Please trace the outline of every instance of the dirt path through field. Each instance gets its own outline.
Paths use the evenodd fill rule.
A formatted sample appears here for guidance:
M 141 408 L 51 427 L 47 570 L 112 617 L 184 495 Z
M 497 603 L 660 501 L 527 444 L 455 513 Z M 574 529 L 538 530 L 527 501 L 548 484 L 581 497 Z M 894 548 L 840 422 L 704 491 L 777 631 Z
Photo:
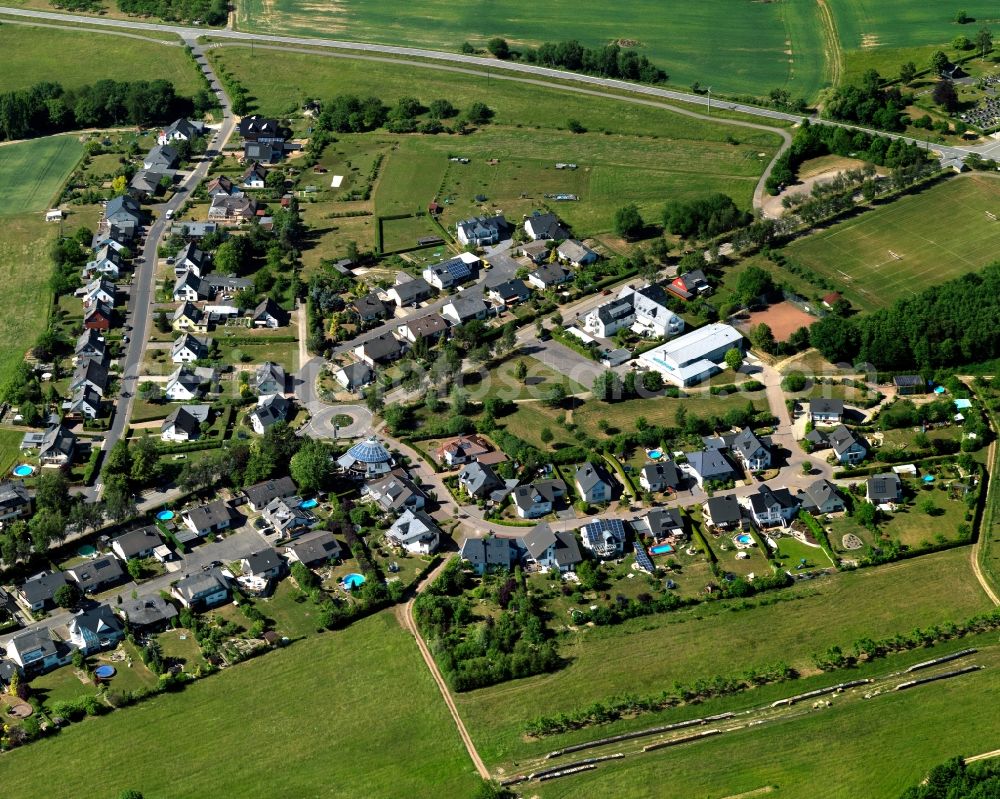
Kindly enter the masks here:
M 824 47 L 825 59 L 828 66 L 830 82 L 832 86 L 836 87 L 842 78 L 844 69 L 841 45 L 836 27 L 835 20 L 831 11 L 825 0 L 817 0 L 824 41 Z

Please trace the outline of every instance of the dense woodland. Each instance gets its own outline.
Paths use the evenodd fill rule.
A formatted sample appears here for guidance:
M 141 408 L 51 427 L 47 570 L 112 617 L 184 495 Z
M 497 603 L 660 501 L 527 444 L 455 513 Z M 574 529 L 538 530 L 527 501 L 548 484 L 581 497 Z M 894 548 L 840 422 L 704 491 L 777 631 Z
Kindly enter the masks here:
M 1000 356 L 1000 263 L 995 263 L 979 273 L 971 273 L 928 289 L 915 296 L 899 300 L 890 307 L 865 316 L 842 318 L 832 315 L 813 324 L 810 329 L 810 341 L 830 362 L 869 362 L 881 370 L 931 370 L 987 361 Z
M 932 769 L 926 780 L 914 787 L 909 788 L 902 794 L 901 799 L 994 799 L 1000 795 L 1000 767 L 996 764 L 977 764 L 970 768 L 961 757 L 956 757 Z
M 117 0 L 118 9 L 127 14 L 142 16 L 154 16 L 166 21 L 187 22 L 199 22 L 215 26 L 227 24 L 228 4 L 225 0 Z
M 172 83 L 165 80 L 143 81 L 126 81 L 103 80 L 74 89 L 67 89 L 55 82 L 40 82 L 30 88 L 0 93 L 0 140 L 14 140 L 83 128 L 113 126 L 125 124 L 143 125 L 168 122 L 193 110 L 203 112 L 212 106 L 212 98 L 202 91 L 192 98 L 178 96 Z

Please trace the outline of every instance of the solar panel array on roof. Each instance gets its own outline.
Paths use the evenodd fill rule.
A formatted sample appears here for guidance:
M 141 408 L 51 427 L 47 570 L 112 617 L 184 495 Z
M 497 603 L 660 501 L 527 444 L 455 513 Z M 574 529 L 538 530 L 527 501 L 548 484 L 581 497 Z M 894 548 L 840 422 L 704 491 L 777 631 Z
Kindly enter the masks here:
M 655 568 L 648 554 L 640 542 L 636 541 L 632 543 L 635 551 L 635 561 L 638 566 L 645 571 L 651 574 L 655 573 Z
M 587 541 L 587 547 L 597 555 L 603 557 L 612 555 L 619 550 L 625 539 L 625 529 L 621 519 L 601 519 L 584 526 L 583 531 Z

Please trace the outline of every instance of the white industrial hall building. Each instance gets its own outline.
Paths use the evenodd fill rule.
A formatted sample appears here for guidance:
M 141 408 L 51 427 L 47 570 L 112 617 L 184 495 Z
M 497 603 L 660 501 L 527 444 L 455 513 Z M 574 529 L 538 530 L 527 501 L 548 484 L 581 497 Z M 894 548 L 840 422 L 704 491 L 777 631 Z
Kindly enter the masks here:
M 724 367 L 719 365 L 724 359 L 726 352 L 735 347 L 742 352 L 744 348 L 744 337 L 734 328 L 726 324 L 713 323 L 686 334 L 644 353 L 639 356 L 640 363 L 650 369 L 660 372 L 666 380 L 680 387 L 694 385 L 721 371 Z

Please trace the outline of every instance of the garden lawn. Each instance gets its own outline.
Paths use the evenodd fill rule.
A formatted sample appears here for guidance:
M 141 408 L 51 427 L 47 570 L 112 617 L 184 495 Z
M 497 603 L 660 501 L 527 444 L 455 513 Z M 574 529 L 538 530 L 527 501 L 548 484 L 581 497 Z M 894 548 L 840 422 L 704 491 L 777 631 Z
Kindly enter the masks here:
M 560 652 L 570 663 L 559 672 L 458 695 L 457 705 L 486 761 L 515 760 L 550 749 L 552 742 L 528 743 L 521 739 L 525 723 L 540 715 L 567 712 L 622 693 L 653 694 L 672 689 L 675 681 L 692 682 L 699 678 L 738 674 L 747 668 L 782 662 L 806 672 L 814 670 L 812 655 L 834 645 L 849 647 L 861 636 L 880 637 L 938 623 L 961 620 L 991 607 L 971 573 L 968 549 L 963 547 L 882 567 L 839 574 L 799 584 L 751 603 L 751 609 L 732 611 L 739 603 L 722 602 L 707 604 L 687 610 L 638 619 L 616 626 L 585 629 L 560 641 Z M 597 737 L 592 731 L 581 739 Z
M 0 429 L 0 474 L 6 474 L 7 471 L 14 466 L 20 455 L 20 444 L 24 434 L 24 430 L 12 429 Z
M 6 145 L 0 147 L 0 218 L 32 212 L 41 212 L 49 207 L 57 197 L 67 176 L 83 156 L 83 146 L 74 135 L 57 135 Z M 57 232 L 58 225 L 50 225 Z M 7 233 L 0 233 L 3 238 L 7 238 Z
M 825 70 L 821 29 L 816 5 L 803 2 L 717 4 L 688 5 L 676 0 L 643 0 L 615 7 L 613 11 L 595 0 L 586 0 L 573 6 L 532 4 L 527 0 L 514 0 L 501 6 L 483 5 L 457 6 L 444 0 L 430 0 L 417 6 L 397 0 L 377 4 L 348 0 L 335 6 L 319 6 L 299 0 L 288 0 L 275 4 L 259 0 L 250 0 L 237 6 L 237 26 L 244 30 L 358 40 L 456 52 L 464 39 L 482 48 L 491 36 L 506 37 L 514 50 L 551 41 L 578 39 L 586 46 L 597 47 L 616 40 L 632 46 L 668 73 L 673 84 L 687 86 L 697 80 L 720 91 L 763 93 L 774 87 L 784 87 L 796 95 L 811 97 L 822 86 Z
M 836 283 L 844 295 L 859 309 L 870 310 L 890 306 L 896 299 L 912 296 L 929 287 L 980 269 L 996 260 L 1000 245 L 1000 224 L 986 215 L 1000 213 L 1000 183 L 994 175 L 973 173 L 948 180 L 913 195 L 906 196 L 792 243 L 785 251 L 789 257 Z M 942 221 L 941 208 L 948 208 L 947 224 Z
M 319 607 L 287 579 L 279 583 L 272 596 L 256 601 L 256 607 L 269 619 L 273 620 L 275 631 L 280 635 L 294 639 L 311 635 L 321 626 L 318 621 Z M 303 601 L 296 601 L 300 596 Z
M 767 402 L 760 392 L 742 393 L 726 396 L 715 396 L 707 393 L 683 398 L 660 397 L 628 400 L 610 403 L 590 399 L 573 412 L 573 421 L 592 435 L 600 434 L 598 423 L 605 419 L 613 427 L 623 431 L 635 430 L 635 420 L 644 416 L 650 425 L 676 426 L 677 411 L 682 407 L 686 409 L 689 416 L 704 418 L 715 416 L 724 416 L 726 412 L 735 408 L 744 408 L 751 402 L 757 410 L 767 409 Z
M 436 687 L 411 638 L 399 626 L 393 614 L 386 612 L 359 622 L 344 631 L 311 638 L 200 681 L 175 694 L 165 695 L 102 718 L 83 722 L 4 758 L 4 797 L 11 799 L 38 797 L 38 773 L 45 773 L 47 798 L 78 797 L 80 781 L 101 786 L 101 795 L 115 796 L 126 788 L 138 789 L 149 799 L 178 796 L 195 798 L 232 795 L 235 783 L 252 786 L 256 796 L 369 797 L 405 796 L 410 797 L 472 796 L 476 783 L 475 773 Z M 130 758 L 121 758 L 121 741 L 129 741 Z
M 583 393 L 589 390 L 530 356 L 520 356 L 510 358 L 489 370 L 483 377 L 481 382 L 474 382 L 475 375 L 464 377 L 463 386 L 472 400 L 481 401 L 489 397 L 495 397 L 512 401 L 528 399 L 541 399 L 555 384 L 561 384 L 569 394 Z M 528 373 L 523 381 L 519 380 L 515 373 L 519 363 L 524 363 Z
M 0 74 L 0 92 L 24 88 L 43 81 L 56 81 L 68 89 L 107 79 L 124 81 L 164 79 L 173 83 L 179 95 L 190 96 L 203 86 L 193 62 L 188 59 L 176 38 L 166 41 L 149 38 L 125 37 L 101 32 L 89 26 L 81 30 L 63 30 L 55 28 L 10 24 L 0 26 L 0 50 L 4 55 L 4 68 Z

